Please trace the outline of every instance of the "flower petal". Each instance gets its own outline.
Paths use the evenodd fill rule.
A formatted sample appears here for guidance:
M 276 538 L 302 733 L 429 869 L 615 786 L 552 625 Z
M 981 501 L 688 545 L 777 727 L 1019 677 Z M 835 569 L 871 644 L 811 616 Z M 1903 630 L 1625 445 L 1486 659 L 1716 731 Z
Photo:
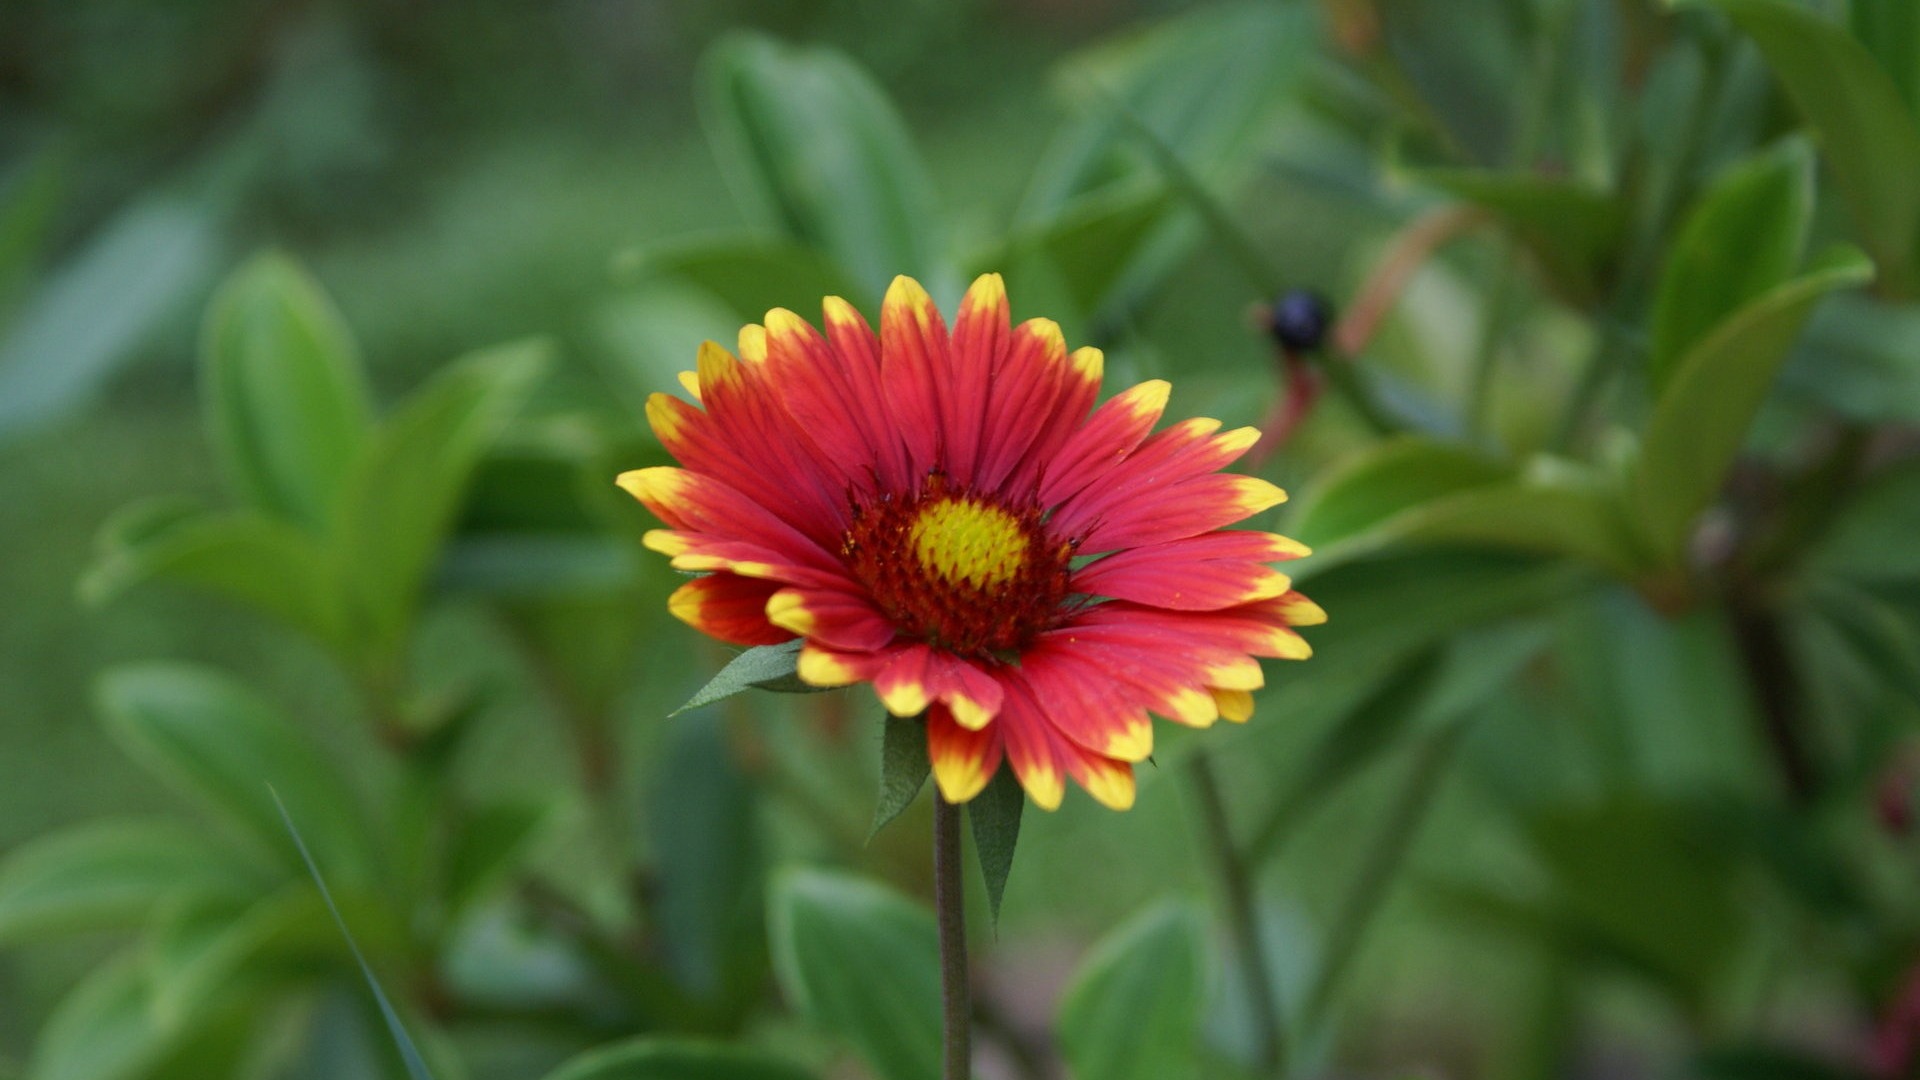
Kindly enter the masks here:
M 909 476 L 921 475 L 940 466 L 947 404 L 941 398 L 952 391 L 948 336 L 943 319 L 922 285 L 907 276 L 895 277 L 883 301 L 880 337 L 881 378 L 889 413 L 908 450 Z
M 684 583 L 668 600 L 669 611 L 676 617 L 704 633 L 725 642 L 746 646 L 769 645 L 791 640 L 793 634 L 770 623 L 765 613 L 767 601 L 780 585 L 727 573 L 716 573 Z
M 1043 505 L 1055 505 L 1073 496 L 1120 465 L 1145 440 L 1162 415 L 1170 395 L 1171 385 L 1162 380 L 1152 380 L 1136 385 L 1106 401 L 1044 465 L 1039 497 Z
M 982 791 L 999 767 L 1002 757 L 1001 739 L 992 731 L 977 731 L 958 724 L 944 707 L 935 704 L 926 714 L 928 751 L 933 775 L 941 795 L 950 803 L 965 803 Z
M 896 629 L 863 596 L 842 590 L 788 588 L 772 593 L 765 603 L 765 618 L 774 625 L 797 635 L 841 649 L 856 652 L 872 652 L 885 647 L 895 639 Z

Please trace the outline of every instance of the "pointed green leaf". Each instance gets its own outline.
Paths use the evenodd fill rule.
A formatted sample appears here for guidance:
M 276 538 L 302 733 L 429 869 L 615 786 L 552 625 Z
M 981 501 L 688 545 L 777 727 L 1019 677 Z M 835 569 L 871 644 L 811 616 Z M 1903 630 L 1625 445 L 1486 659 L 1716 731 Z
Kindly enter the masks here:
M 317 530 L 323 528 L 363 444 L 372 420 L 356 343 L 319 285 L 291 260 L 267 253 L 245 264 L 220 290 L 209 312 L 203 332 L 201 380 L 208 421 L 227 477 L 243 499 L 266 513 Z
M 756 34 L 739 34 L 722 41 L 705 57 L 701 104 L 702 120 L 735 192 L 766 224 L 798 242 L 830 256 L 870 295 L 879 296 L 896 273 L 915 275 L 937 293 L 945 291 L 949 276 L 935 194 L 904 123 L 873 79 L 842 54 L 826 48 L 788 45 Z
M 931 913 L 881 885 L 845 875 L 815 870 L 794 870 L 776 878 L 770 898 L 769 925 L 775 971 L 783 993 L 815 1027 L 851 1045 L 882 1080 L 931 1080 L 941 1074 L 941 1023 L 937 933 Z
M 815 687 L 801 681 L 797 675 L 798 655 L 803 642 L 796 640 L 775 645 L 751 647 L 733 658 L 700 690 L 672 715 L 714 703 L 750 689 L 760 689 L 788 693 L 821 692 L 832 688 Z
M 1694 520 L 1716 494 L 1798 333 L 1819 300 L 1830 292 L 1859 285 L 1872 278 L 1872 266 L 1856 252 L 1842 251 L 1826 259 L 1818 267 L 1752 301 L 1698 342 L 1682 359 L 1647 424 L 1632 484 L 1639 520 L 1658 554 L 1671 564 L 1678 564 Z
M 1166 1080 L 1197 1075 L 1198 1038 L 1204 992 L 1200 920 L 1189 907 L 1165 903 L 1144 912 L 1103 938 L 1094 948 L 1063 995 L 1058 1024 L 1062 1053 L 1076 1076 L 1104 1080 Z
M 372 656 L 397 652 L 480 459 L 519 409 L 550 363 L 550 347 L 542 341 L 497 346 L 455 362 L 412 396 L 369 442 L 348 482 L 337 527 L 344 573 L 355 589 L 370 637 L 364 646 Z
M 1920 241 L 1920 125 L 1893 80 L 1859 41 L 1811 10 L 1776 0 L 1703 0 L 1727 14 L 1759 46 L 1771 68 L 1819 137 L 1821 150 L 1855 222 L 1859 242 L 1871 255 L 1887 291 L 1909 297 L 1920 285 L 1914 267 Z
M 371 842 L 359 815 L 357 794 L 313 742 L 296 729 L 282 713 L 245 686 L 216 671 L 184 664 L 150 663 L 112 668 L 96 685 L 96 699 L 110 734 L 130 755 L 296 871 L 299 861 L 290 859 L 268 784 L 277 785 L 290 803 L 314 819 L 314 843 L 339 873 L 365 881 L 373 865 Z
M 1008 877 L 1012 868 L 1026 796 L 1012 769 L 1000 768 L 986 787 L 967 804 L 967 814 L 986 890 L 991 924 L 997 924 Z
M 918 717 L 903 718 L 886 715 L 883 719 L 883 734 L 880 787 L 869 839 L 905 811 L 918 795 L 931 771 L 925 720 Z
M 586 1051 L 547 1075 L 544 1080 L 813 1080 L 813 1073 L 749 1049 L 691 1039 L 647 1036 Z
M 1789 279 L 1799 266 L 1813 209 L 1812 156 L 1806 142 L 1795 140 L 1774 151 L 1746 161 L 1716 181 L 1701 198 L 1672 247 L 1661 275 L 1654 307 L 1647 375 L 1656 395 L 1665 387 L 1687 351 L 1741 306 Z
M 246 897 L 262 887 L 267 877 L 202 831 L 160 821 L 94 823 L 32 841 L 8 853 L 0 863 L 0 942 L 42 939 L 53 934 L 101 928 L 125 929 L 145 921 L 159 905 L 184 897 Z

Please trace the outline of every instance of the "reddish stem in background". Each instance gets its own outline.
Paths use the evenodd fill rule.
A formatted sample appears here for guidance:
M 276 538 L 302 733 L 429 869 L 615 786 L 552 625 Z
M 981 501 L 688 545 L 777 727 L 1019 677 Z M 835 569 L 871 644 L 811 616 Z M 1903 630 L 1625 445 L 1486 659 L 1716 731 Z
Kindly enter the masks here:
M 1431 257 L 1435 249 L 1487 221 L 1489 216 L 1477 207 L 1451 206 L 1429 212 L 1400 231 L 1392 246 L 1381 256 L 1330 337 L 1335 353 L 1349 359 L 1364 351 L 1415 272 Z
M 1280 448 L 1286 444 L 1305 417 L 1310 414 L 1324 388 L 1324 377 L 1296 351 L 1281 350 L 1281 365 L 1285 385 L 1270 407 L 1267 417 L 1261 423 L 1262 436 L 1248 455 L 1247 468 L 1256 471 Z

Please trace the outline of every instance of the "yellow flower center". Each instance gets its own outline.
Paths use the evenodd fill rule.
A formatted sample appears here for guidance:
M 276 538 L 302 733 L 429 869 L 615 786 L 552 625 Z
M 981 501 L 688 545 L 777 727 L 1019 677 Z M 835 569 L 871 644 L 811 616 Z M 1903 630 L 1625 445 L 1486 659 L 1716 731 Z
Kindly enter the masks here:
M 992 589 L 1014 578 L 1026 564 L 1030 542 L 1027 532 L 1016 518 L 1000 508 L 968 499 L 947 498 L 922 505 L 911 527 L 909 539 L 914 556 L 925 571 L 955 585 L 964 583 L 980 590 Z
M 1040 508 L 952 487 L 943 475 L 933 472 L 916 491 L 885 493 L 854 506 L 840 553 L 856 579 L 866 586 L 875 604 L 901 632 L 961 655 L 989 657 L 1017 649 L 1059 620 L 1069 600 L 1071 544 L 1048 538 Z

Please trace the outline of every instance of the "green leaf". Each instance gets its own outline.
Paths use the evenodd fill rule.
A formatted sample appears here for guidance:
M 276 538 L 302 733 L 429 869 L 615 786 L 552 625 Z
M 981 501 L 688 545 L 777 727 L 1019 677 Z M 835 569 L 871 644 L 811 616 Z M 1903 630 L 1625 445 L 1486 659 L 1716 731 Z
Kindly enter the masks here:
M 1573 301 L 1587 304 L 1598 298 L 1618 256 L 1626 223 L 1626 213 L 1618 197 L 1569 179 L 1524 173 L 1455 168 L 1414 170 L 1411 177 L 1488 211 L 1519 242 L 1535 256 L 1550 281 Z
M 794 869 L 776 878 L 770 899 L 769 924 L 775 972 L 783 993 L 815 1027 L 850 1044 L 882 1080 L 932 1080 L 941 1074 L 940 983 L 937 934 L 932 914 L 879 884 L 827 871 Z
M 52 420 L 85 402 L 120 367 L 133 359 L 165 320 L 183 308 L 197 294 L 213 270 L 218 242 L 216 217 L 207 207 L 162 195 L 136 204 L 116 216 L 28 297 L 0 339 L 0 438 Z
M 700 100 L 703 123 L 734 191 L 770 227 L 833 258 L 871 297 L 881 294 L 896 273 L 916 275 L 938 294 L 947 290 L 951 273 L 944 259 L 945 239 L 932 186 L 901 118 L 868 75 L 840 53 L 825 48 L 791 46 L 760 35 L 738 34 L 718 43 L 705 58 Z
M 1869 425 L 1920 424 L 1920 305 L 1887 303 L 1863 293 L 1844 293 L 1832 295 L 1812 316 L 1781 377 L 1783 386 L 1800 396 L 1833 408 L 1843 416 Z
M 1842 251 L 1796 279 L 1777 287 L 1746 305 L 1693 347 L 1680 362 L 1648 421 L 1631 485 L 1641 524 L 1661 557 L 1678 566 L 1693 522 L 1718 490 L 1795 339 L 1815 305 L 1826 294 L 1870 281 L 1873 269 L 1857 252 Z
M 1744 907 L 1735 892 L 1728 855 L 1679 805 L 1640 799 L 1618 799 L 1609 803 L 1564 807 L 1537 814 L 1527 824 L 1533 846 L 1552 876 L 1554 909 L 1587 934 L 1666 980 L 1671 987 L 1686 995 L 1704 995 L 1737 954 L 1747 922 Z
M 82 601 L 96 605 L 112 602 L 131 589 L 152 581 L 168 581 L 202 589 L 263 613 L 329 647 L 344 648 L 351 642 L 344 592 L 324 544 L 293 524 L 251 512 L 209 513 L 187 510 L 170 501 L 147 501 L 126 508 L 103 528 L 96 556 L 77 586 Z
M 527 799 L 489 803 L 476 808 L 461 820 L 449 850 L 446 889 L 447 904 L 454 913 L 464 910 L 515 867 L 553 814 L 551 801 Z
M 1920 283 L 1914 268 L 1920 242 L 1920 127 L 1895 83 L 1862 44 L 1812 11 L 1775 0 L 1704 0 L 1725 13 L 1757 43 L 1773 71 L 1818 135 L 1823 155 L 1855 223 L 1859 240 L 1878 268 L 1883 288 L 1894 295 L 1911 296 Z
M 483 455 L 513 417 L 549 365 L 550 347 L 538 341 L 494 347 L 455 362 L 409 399 L 372 439 L 348 483 L 338 526 L 344 572 L 354 587 L 372 637 L 365 645 L 371 655 L 390 655 L 400 649 L 425 583 L 447 537 L 469 483 Z
M 344 959 L 341 943 L 318 896 L 305 887 L 291 887 L 243 906 L 220 901 L 196 903 L 172 910 L 149 937 L 153 1012 L 168 1026 L 190 1022 L 212 1011 L 225 991 L 267 971 L 331 966 Z
M 1118 178 L 1133 179 L 1144 173 L 1111 105 L 1116 102 L 1139 120 L 1182 161 L 1204 177 L 1239 163 L 1252 154 L 1255 142 L 1247 137 L 1276 97 L 1306 68 L 1315 38 L 1307 11 L 1259 2 L 1211 7 L 1153 25 L 1145 31 L 1111 37 L 1066 59 L 1054 76 L 1063 97 L 1083 108 L 1082 117 L 1063 126 L 1042 157 L 1016 217 L 1023 228 L 1057 218 L 1074 200 Z
M 1903 696 L 1911 706 L 1920 707 L 1920 633 L 1893 607 L 1866 590 L 1828 580 L 1812 590 L 1811 609 L 1824 619 L 1863 663 L 1867 665 L 1887 688 Z
M 1091 320 L 1120 301 L 1130 266 L 1167 220 L 1174 205 L 1163 187 L 1156 184 L 1142 190 L 1125 190 L 1078 199 L 1056 217 L 1018 232 L 966 260 L 971 272 L 1001 271 L 1019 283 L 1023 302 L 1035 304 L 1030 310 L 1074 313 Z M 1033 300 L 1036 293 L 1049 304 Z
M 341 936 L 345 941 L 362 974 L 386 1024 L 389 1035 L 401 1057 L 410 1080 L 434 1080 L 431 1073 L 354 938 L 333 897 L 313 856 L 287 808 L 277 791 L 269 789 L 269 795 L 287 833 L 293 841 L 303 865 L 309 874 Z
M 1795 140 L 1774 151 L 1754 158 L 1728 171 L 1703 195 L 1672 247 L 1661 275 L 1653 311 L 1648 377 L 1656 395 L 1666 386 L 1687 351 L 1743 305 L 1789 279 L 1800 263 L 1813 209 L 1812 154 L 1805 141 Z
M 1819 570 L 1854 581 L 1869 583 L 1920 579 L 1920 546 L 1911 541 L 1920 534 L 1920 462 L 1911 459 L 1886 466 L 1870 475 L 1847 500 L 1810 556 L 1810 563 Z
M 988 899 L 990 922 L 996 925 L 1015 853 L 1026 796 L 1011 768 L 1002 768 L 979 794 L 965 806 Z
M 706 706 L 750 689 L 761 689 L 786 693 L 823 692 L 832 688 L 815 687 L 801 681 L 796 673 L 799 652 L 804 642 L 796 640 L 775 645 L 750 647 L 732 659 L 691 698 L 671 715 Z
M 925 720 L 918 717 L 900 718 L 889 714 L 882 717 L 883 733 L 880 785 L 869 841 L 910 806 L 924 785 L 931 770 Z
M 359 813 L 357 794 L 316 746 L 292 726 L 284 715 L 243 685 L 214 670 L 180 664 L 152 663 L 117 667 L 99 679 L 95 695 L 110 734 L 133 757 L 296 871 L 300 864 L 287 849 L 269 784 L 274 785 L 314 823 L 316 846 L 339 872 L 364 882 L 373 868 L 372 847 Z
M 1866 46 L 1892 80 L 1909 109 L 1920 115 L 1920 7 L 1907 0 L 1852 0 L 1847 6 L 1852 36 Z
M 58 1006 L 42 1027 L 27 1074 L 28 1080 L 126 1080 L 141 1075 L 190 1033 L 165 1028 L 151 1007 L 148 977 L 137 953 L 132 952 L 94 969 Z
M 1200 920 L 1183 904 L 1163 904 L 1143 912 L 1101 940 L 1077 972 L 1063 996 L 1057 1028 L 1063 1054 L 1076 1076 L 1104 1080 L 1152 1080 L 1197 1075 L 1197 1042 L 1204 992 Z
M 1521 471 L 1465 449 L 1412 436 L 1377 443 L 1338 468 L 1309 496 L 1292 525 L 1291 533 L 1316 549 L 1315 562 L 1323 568 L 1394 545 L 1476 545 L 1579 558 L 1618 574 L 1631 575 L 1642 560 L 1614 489 L 1585 465 L 1543 456 Z
M 544 1080 L 812 1080 L 814 1075 L 801 1068 L 747 1049 L 690 1039 L 647 1036 L 590 1050 L 574 1058 L 547 1075 Z
M 208 421 L 226 474 L 241 497 L 262 511 L 316 530 L 323 529 L 366 439 L 372 421 L 356 343 L 319 285 L 289 259 L 266 253 L 247 263 L 221 288 L 209 312 L 203 332 L 201 379 Z
M 42 939 L 54 934 L 105 928 L 124 929 L 143 923 L 158 906 L 184 897 L 244 897 L 263 887 L 263 875 L 204 833 L 165 821 L 94 823 L 29 842 L 8 853 L 0 863 L 0 943 Z
M 677 717 L 654 776 L 646 811 L 658 882 L 652 912 L 658 920 L 667 964 L 684 990 L 707 1001 L 718 1000 L 745 983 L 763 977 L 765 961 L 760 917 L 763 907 L 762 847 L 758 823 L 756 791 L 736 762 L 723 725 L 713 714 L 697 713 Z

